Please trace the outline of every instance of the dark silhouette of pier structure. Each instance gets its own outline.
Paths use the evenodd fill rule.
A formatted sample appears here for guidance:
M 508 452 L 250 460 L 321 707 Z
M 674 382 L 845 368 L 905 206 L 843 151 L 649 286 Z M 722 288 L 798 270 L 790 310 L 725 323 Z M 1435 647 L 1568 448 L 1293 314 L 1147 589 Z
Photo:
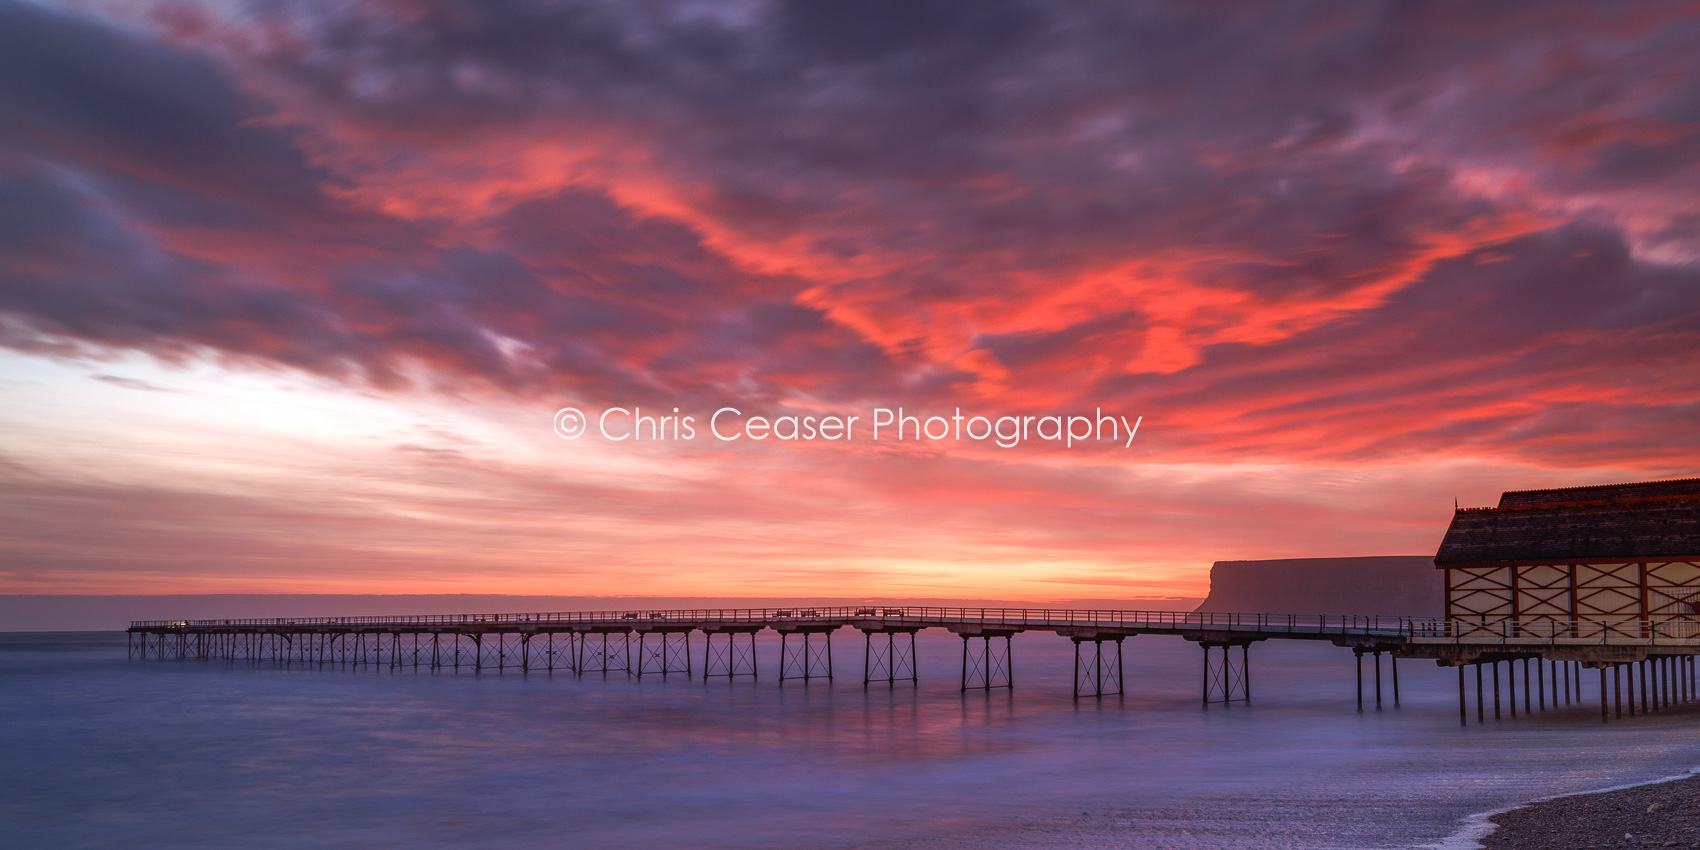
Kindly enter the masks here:
M 834 635 L 850 630 L 861 633 L 862 686 L 918 684 L 915 636 L 921 629 L 944 628 L 961 638 L 960 690 L 1014 689 L 1014 636 L 1027 631 L 1050 631 L 1074 642 L 1073 694 L 1078 700 L 1125 694 L 1123 643 L 1139 635 L 1175 635 L 1202 648 L 1201 702 L 1206 705 L 1251 701 L 1251 644 L 1273 639 L 1327 641 L 1353 651 L 1358 667 L 1358 711 L 1365 711 L 1367 690 L 1377 711 L 1385 709 L 1382 655 L 1389 657 L 1392 708 L 1399 706 L 1398 658 L 1423 659 L 1458 668 L 1460 722 L 1470 721 L 1469 683 L 1473 678 L 1475 719 L 1485 721 L 1490 699 L 1494 717 L 1516 716 L 1520 671 L 1524 714 L 1581 702 L 1585 668 L 1597 669 L 1602 719 L 1652 712 L 1696 698 L 1697 624 L 1663 621 L 1630 624 L 1598 634 L 1543 618 L 1539 623 L 1460 621 L 1432 618 L 1094 610 L 871 606 L 866 607 L 602 611 L 594 612 L 208 620 L 137 621 L 129 628 L 129 655 L 138 660 L 208 660 L 510 672 L 563 672 L 668 679 L 759 677 L 756 634 L 770 628 L 780 636 L 777 678 L 780 683 L 835 682 Z M 1371 681 L 1365 682 L 1365 655 L 1371 660 Z

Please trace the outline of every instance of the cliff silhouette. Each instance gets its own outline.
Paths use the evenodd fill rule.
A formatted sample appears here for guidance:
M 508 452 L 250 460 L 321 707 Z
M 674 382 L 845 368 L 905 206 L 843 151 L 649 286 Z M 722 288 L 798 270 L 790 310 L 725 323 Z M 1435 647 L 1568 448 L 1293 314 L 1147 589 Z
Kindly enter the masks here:
M 1295 614 L 1368 614 L 1437 617 L 1443 615 L 1443 573 L 1435 567 L 1433 555 L 1218 561 L 1212 565 L 1209 595 L 1197 610 L 1204 612 L 1247 612 Z

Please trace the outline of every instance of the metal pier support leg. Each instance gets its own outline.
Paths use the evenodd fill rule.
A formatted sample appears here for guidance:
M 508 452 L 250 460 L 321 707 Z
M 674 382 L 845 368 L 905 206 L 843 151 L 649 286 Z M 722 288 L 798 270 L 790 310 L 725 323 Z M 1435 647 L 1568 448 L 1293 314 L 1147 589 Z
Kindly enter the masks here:
M 968 635 L 962 635 L 963 644 L 961 662 L 961 691 L 965 692 L 967 688 L 968 675 L 967 671 L 968 667 Z
M 872 653 L 873 633 L 864 631 L 864 690 L 868 689 L 871 678 L 872 665 Z M 888 633 L 887 637 L 889 645 L 890 637 Z M 707 667 L 705 662 L 705 680 Z
M 1494 705 L 1494 715 L 1496 720 L 1501 719 L 1501 708 L 1500 704 L 1501 692 L 1499 677 L 1499 662 L 1496 661 L 1492 663 L 1493 669 Z
M 831 640 L 831 631 L 816 632 L 798 631 L 801 646 L 793 649 L 788 642 L 789 633 L 782 633 L 780 676 L 781 685 L 788 679 L 801 679 L 806 682 L 816 678 L 825 678 L 829 681 L 833 680 Z M 818 642 L 812 639 L 818 636 L 823 639 Z
M 1631 661 L 1625 677 L 1626 681 L 1626 685 L 1625 689 L 1627 698 L 1628 710 L 1628 714 L 1632 717 L 1636 715 L 1636 685 L 1635 681 L 1637 672 L 1636 664 Z
M 1535 690 L 1538 697 L 1538 705 L 1540 710 L 1545 711 L 1547 707 L 1546 702 L 1546 685 L 1544 664 L 1545 660 L 1537 657 L 1534 664 L 1537 680 Z
M 713 676 L 723 675 L 730 679 L 743 674 L 757 679 L 757 667 L 754 632 L 748 630 L 746 646 L 740 647 L 737 640 L 738 632 L 722 633 L 726 636 L 725 647 L 716 651 L 715 633 L 705 633 L 704 682 Z
M 1202 679 L 1201 702 L 1202 705 L 1208 706 L 1209 702 L 1210 688 L 1210 663 L 1208 649 L 1203 654 L 1203 674 Z M 1360 693 L 1361 691 L 1361 668 L 1360 670 Z M 1360 694 L 1360 711 L 1361 709 L 1361 692 Z
M 1123 675 L 1122 641 L 1126 636 L 1074 637 L 1075 653 L 1073 680 L 1073 691 L 1076 700 L 1085 696 L 1098 697 L 1125 694 Z M 1210 677 L 1210 662 L 1207 647 L 1205 653 L 1205 667 L 1204 704 L 1208 705 Z M 1081 646 L 1088 641 L 1092 646 L 1091 655 L 1083 659 L 1081 655 Z M 1115 655 L 1112 665 L 1106 655 L 1107 649 L 1106 644 L 1113 644 Z
M 1607 691 L 1606 672 L 1603 666 L 1599 668 L 1599 682 L 1600 704 L 1602 722 L 1609 722 L 1609 710 L 1607 695 Z M 1578 688 L 1580 677 L 1578 674 Z
M 744 677 L 757 678 L 757 664 L 755 660 L 755 631 L 745 631 L 745 646 L 738 646 L 738 632 L 722 632 L 726 638 L 726 648 L 715 651 L 714 646 L 714 632 L 707 632 L 702 639 L 702 679 L 705 683 L 711 677 L 724 677 L 729 678 Z
M 1621 665 L 1617 664 L 1612 664 L 1612 684 L 1613 700 L 1615 704 L 1615 713 L 1617 718 L 1623 718 L 1622 680 Z
M 1249 704 L 1251 691 L 1251 679 L 1249 663 L 1249 643 L 1242 645 L 1242 680 L 1245 702 Z M 1397 706 L 1398 698 L 1397 675 L 1395 666 L 1394 677 L 1395 703 Z M 1120 652 L 1118 643 L 1118 668 L 1120 661 Z
M 1517 716 L 1517 659 L 1512 659 L 1507 662 L 1507 674 L 1508 682 L 1507 692 L 1510 712 L 1510 716 L 1514 718 Z
M 1395 708 L 1400 707 L 1400 696 L 1399 681 L 1397 669 L 1397 652 L 1390 652 L 1389 654 L 1392 677 L 1393 695 Z
M 1363 713 L 1363 671 L 1362 659 L 1363 651 L 1355 649 L 1357 686 L 1357 712 Z
M 970 689 L 990 691 L 995 688 L 1012 688 L 1009 672 L 1009 664 L 1012 646 L 1010 634 L 987 634 L 971 635 L 963 634 L 963 660 L 961 690 L 965 692 Z M 979 652 L 971 651 L 971 641 L 977 638 L 982 641 Z M 1000 653 L 993 641 L 1000 636 L 1006 642 Z
M 1656 711 L 1662 709 L 1662 687 L 1661 666 L 1663 662 L 1663 658 L 1653 658 L 1648 661 L 1650 685 L 1648 705 L 1650 709 Z
M 1644 660 L 1637 664 L 1640 681 L 1640 705 L 1641 713 L 1645 714 L 1649 712 L 1648 662 Z M 1634 685 L 1632 681 L 1631 688 L 1631 706 L 1635 706 Z
M 1525 714 L 1532 713 L 1531 694 L 1530 663 L 1530 659 L 1526 658 L 1523 661 L 1524 706 Z
M 1228 646 L 1222 646 L 1221 682 L 1224 697 L 1222 701 L 1225 707 L 1231 707 L 1231 696 L 1233 688 L 1232 679 L 1231 661 L 1229 657 L 1229 650 Z
M 894 687 L 897 681 L 906 680 L 918 685 L 918 676 L 915 666 L 915 631 L 864 631 L 864 690 L 873 682 L 881 682 Z M 901 640 L 906 633 L 908 640 L 907 648 Z M 882 647 L 880 638 L 884 639 Z
M 1458 674 L 1458 690 L 1460 714 L 1460 722 L 1462 726 L 1467 726 L 1467 717 L 1466 684 L 1465 678 L 1464 665 L 1459 664 L 1457 668 Z
M 1475 664 L 1476 674 L 1476 699 L 1478 722 L 1485 722 L 1485 717 L 1483 677 L 1481 662 L 1477 661 Z
M 1075 673 L 1073 677 L 1073 698 L 1077 700 L 1081 697 L 1080 688 L 1080 652 L 1081 640 L 1078 638 L 1074 638 L 1074 667 Z
M 1376 700 L 1376 711 L 1382 711 L 1382 692 L 1381 669 L 1380 659 L 1381 651 L 1374 651 L 1375 692 Z

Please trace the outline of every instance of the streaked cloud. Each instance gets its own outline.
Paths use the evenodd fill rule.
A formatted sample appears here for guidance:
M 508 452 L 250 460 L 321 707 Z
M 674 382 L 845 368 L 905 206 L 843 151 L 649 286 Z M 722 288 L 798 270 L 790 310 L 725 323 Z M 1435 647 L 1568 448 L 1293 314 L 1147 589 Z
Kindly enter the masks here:
M 164 551 L 208 589 L 256 581 L 261 562 L 315 564 L 392 544 L 444 587 L 499 579 L 515 591 L 546 592 L 550 547 L 580 547 L 570 575 L 647 576 L 658 594 L 798 570 L 799 582 L 963 582 L 969 562 L 1025 594 L 1056 573 L 1117 585 L 1117 563 L 1149 564 L 1152 587 L 1197 587 L 1186 566 L 1224 557 L 1423 551 L 1421 529 L 1455 492 L 1693 472 L 1700 385 L 1700 80 L 1688 70 L 1700 20 L 1686 4 L 1606 8 L 1574 3 L 1297 5 L 1159 3 L 1101 8 L 1018 3 L 79 3 L 65 9 L 0 1 L 0 344 L 16 364 L 63 362 L 94 370 L 113 392 L 157 384 L 180 392 L 145 394 L 163 408 L 249 375 L 275 375 L 405 412 L 419 399 L 500 410 L 506 442 L 560 404 L 745 405 L 772 410 L 875 404 L 1030 411 L 1103 408 L 1145 415 L 1138 458 L 1046 453 L 682 449 L 652 486 L 590 489 L 562 503 L 548 487 L 577 473 L 409 435 L 257 445 L 235 421 L 203 439 L 271 469 L 332 457 L 298 482 L 452 480 L 467 503 L 410 490 L 295 506 L 275 488 L 236 486 L 258 519 L 217 540 L 186 518 L 212 512 L 221 478 L 91 483 L 79 470 L 144 452 L 117 428 L 74 464 L 12 446 L 10 513 L 30 519 L 29 562 L 10 581 L 52 590 L 73 561 L 82 588 Z M 132 503 L 143 535 L 104 550 L 51 518 Z M 318 541 L 254 561 L 274 524 Z M 1364 523 L 1323 545 L 1293 515 Z M 560 529 L 516 519 L 536 499 L 576 517 Z M 531 541 L 526 552 L 474 543 L 480 523 Z M 728 541 L 700 572 L 670 572 L 705 540 Z M 101 364 L 151 361 L 180 371 L 143 378 Z M 632 536 L 667 538 L 652 555 L 624 555 Z M 648 461 L 629 452 L 596 460 L 635 473 Z M 407 580 L 384 567 L 358 590 Z

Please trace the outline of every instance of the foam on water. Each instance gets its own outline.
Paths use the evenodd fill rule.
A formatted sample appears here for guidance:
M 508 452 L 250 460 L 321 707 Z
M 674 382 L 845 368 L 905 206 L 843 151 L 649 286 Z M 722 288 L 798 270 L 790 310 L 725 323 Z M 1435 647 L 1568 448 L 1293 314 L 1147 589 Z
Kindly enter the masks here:
M 762 681 L 698 681 L 423 671 L 193 662 L 125 662 L 123 635 L 0 635 L 0 844 L 5 847 L 466 847 L 511 843 L 588 848 L 959 848 L 1462 847 L 1475 814 L 1528 800 L 1667 777 L 1699 762 L 1700 711 L 1684 709 L 1602 725 L 1594 703 L 1464 728 L 1458 725 L 1455 673 L 1418 661 L 1400 665 L 1403 708 L 1356 713 L 1351 652 L 1327 645 L 1274 642 L 1253 646 L 1254 704 L 1200 708 L 1201 652 L 1179 638 L 1139 637 L 1126 642 L 1127 697 L 1076 702 L 1070 698 L 1071 643 L 1052 634 L 1015 638 L 1016 691 L 961 694 L 957 686 L 961 644 L 947 633 L 921 634 L 921 686 L 861 689 L 859 635 L 844 631 L 835 642 L 840 680 L 832 685 L 776 682 L 777 641 L 761 642 Z

